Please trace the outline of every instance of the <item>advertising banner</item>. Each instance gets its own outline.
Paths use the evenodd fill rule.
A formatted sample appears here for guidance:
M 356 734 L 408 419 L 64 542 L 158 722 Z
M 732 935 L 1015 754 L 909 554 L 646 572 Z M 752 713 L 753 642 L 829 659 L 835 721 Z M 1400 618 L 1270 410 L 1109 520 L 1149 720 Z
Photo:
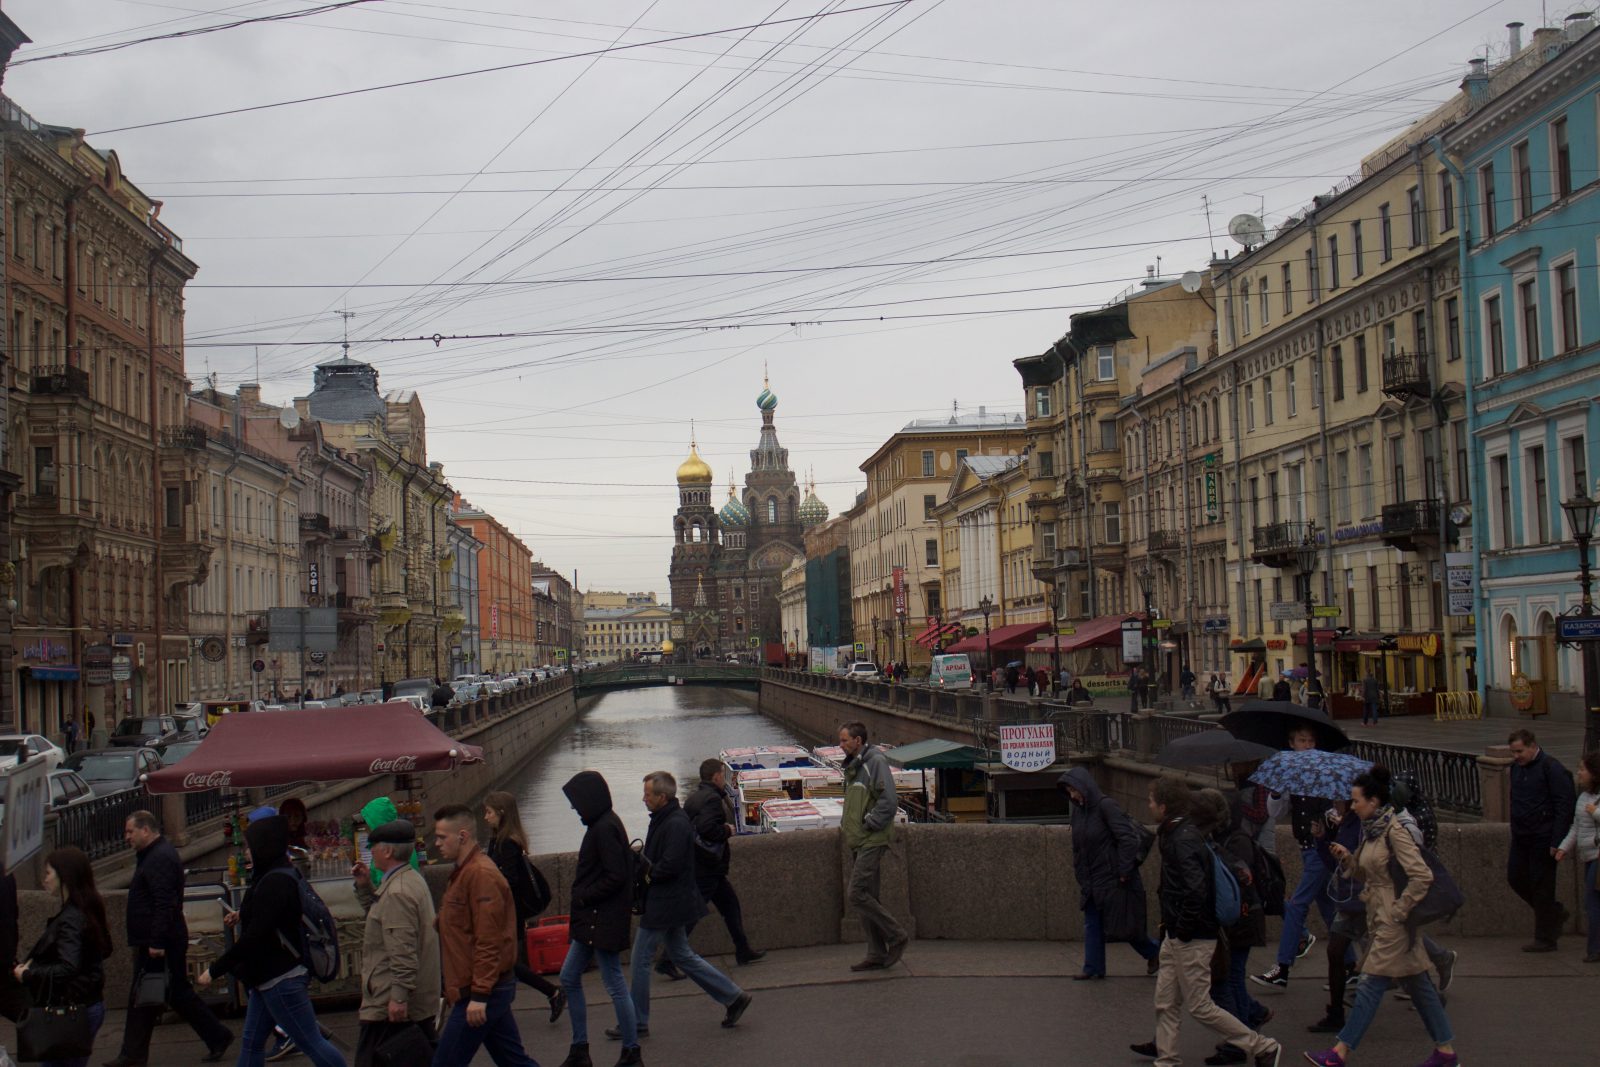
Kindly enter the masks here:
M 894 614 L 904 617 L 907 613 L 907 603 L 904 568 L 896 566 L 892 571 L 892 590 Z
M 1038 724 L 1004 725 L 999 727 L 1001 758 L 1003 764 L 1012 769 L 1025 772 L 1036 771 L 1050 767 L 1056 759 L 1055 728 L 1053 723 Z

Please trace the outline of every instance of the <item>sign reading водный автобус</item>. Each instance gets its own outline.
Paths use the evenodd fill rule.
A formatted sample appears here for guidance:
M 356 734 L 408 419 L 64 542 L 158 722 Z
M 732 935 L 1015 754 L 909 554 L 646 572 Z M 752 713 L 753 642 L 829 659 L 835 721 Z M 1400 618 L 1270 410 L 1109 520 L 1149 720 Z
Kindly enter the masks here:
M 1026 772 L 1045 769 L 1054 764 L 1056 757 L 1055 730 L 1054 724 L 1003 725 L 999 727 L 1001 760 L 1004 765 L 1014 770 Z

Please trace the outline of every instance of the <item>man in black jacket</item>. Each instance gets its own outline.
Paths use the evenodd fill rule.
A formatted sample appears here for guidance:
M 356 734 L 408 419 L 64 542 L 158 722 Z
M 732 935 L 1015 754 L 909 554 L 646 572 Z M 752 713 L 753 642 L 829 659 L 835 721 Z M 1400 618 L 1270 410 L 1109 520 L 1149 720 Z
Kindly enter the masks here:
M 1524 728 L 1513 731 L 1507 739 L 1514 762 L 1510 772 L 1510 815 L 1511 841 L 1507 872 L 1509 885 L 1535 912 L 1534 940 L 1522 949 L 1528 952 L 1553 952 L 1567 917 L 1567 909 L 1555 900 L 1557 862 L 1555 854 L 1571 826 L 1575 815 L 1576 795 L 1571 775 L 1560 762 L 1539 747 L 1532 732 Z
M 726 1007 L 723 1027 L 735 1026 L 753 998 L 695 953 L 688 944 L 688 927 L 705 914 L 705 906 L 695 882 L 694 827 L 676 798 L 677 780 L 669 772 L 657 771 L 644 777 L 643 800 L 651 816 L 641 858 L 645 883 L 645 903 L 632 951 L 632 996 L 640 1035 L 648 1034 L 652 961 L 663 944 L 671 961 L 716 1001 Z
M 1182 1009 L 1219 1035 L 1224 1041 L 1245 1051 L 1256 1067 L 1279 1067 L 1282 1049 L 1276 1041 L 1250 1029 L 1211 1000 L 1211 963 L 1218 936 L 1212 853 L 1201 831 L 1190 819 L 1190 787 L 1182 780 L 1163 776 L 1150 785 L 1149 810 L 1160 826 L 1158 838 L 1161 856 L 1159 899 L 1164 932 L 1154 1003 L 1156 1022 L 1156 1041 L 1130 1046 L 1137 1054 L 1154 1057 L 1159 1067 L 1181 1064 L 1177 1049 Z
M 186 961 L 188 933 L 182 910 L 185 877 L 176 848 L 162 836 L 154 814 L 140 810 L 130 815 L 125 823 L 124 839 L 136 852 L 136 868 L 127 890 L 126 921 L 127 939 L 134 956 L 135 988 L 141 972 L 165 968 L 168 974 L 168 1004 L 191 1026 L 209 1050 L 203 1062 L 219 1062 L 225 1055 L 235 1036 L 217 1020 L 189 983 Z M 131 991 L 120 1053 L 105 1067 L 136 1067 L 147 1063 L 151 1038 L 161 1008 L 134 1008 Z
M 722 917 L 735 946 L 737 964 L 744 965 L 759 961 L 766 953 L 752 949 L 743 926 L 740 901 L 728 877 L 731 859 L 730 840 L 734 834 L 732 807 L 726 784 L 727 767 L 718 759 L 712 758 L 701 763 L 699 787 L 683 806 L 695 829 L 695 881 L 702 898 L 717 909 Z
M 623 822 L 614 810 L 608 784 L 598 772 L 585 770 L 565 783 L 562 790 L 586 827 L 579 851 L 570 897 L 569 948 L 559 977 L 566 994 L 573 1042 L 562 1067 L 592 1067 L 588 1049 L 587 1011 L 582 979 L 592 960 L 598 960 L 602 983 L 611 997 L 617 1017 L 616 1038 L 623 1041 L 623 1054 L 618 1064 L 642 1064 L 633 1002 L 622 973 L 620 954 L 629 944 L 634 861 Z

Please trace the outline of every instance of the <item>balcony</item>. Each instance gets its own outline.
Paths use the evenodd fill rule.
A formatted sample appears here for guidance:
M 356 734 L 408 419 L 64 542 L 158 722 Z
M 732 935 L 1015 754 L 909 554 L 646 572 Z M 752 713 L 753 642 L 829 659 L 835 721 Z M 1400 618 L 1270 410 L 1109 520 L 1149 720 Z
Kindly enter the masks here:
M 1382 392 L 1386 395 L 1403 401 L 1412 398 L 1425 398 L 1431 395 L 1428 371 L 1428 358 L 1425 352 L 1397 352 L 1384 357 L 1382 364 Z
M 375 608 L 379 613 L 394 611 L 409 610 L 409 605 L 404 593 L 398 591 L 378 592 L 373 599 Z
M 80 368 L 58 365 L 41 367 L 31 373 L 30 394 L 38 396 L 56 396 L 90 398 L 88 373 Z
M 160 441 L 162 448 L 202 451 L 206 448 L 207 440 L 204 428 L 194 423 L 186 426 L 169 428 L 162 431 Z
M 328 516 L 320 513 L 302 513 L 299 518 L 299 528 L 302 540 L 307 543 L 324 542 L 330 539 L 332 534 L 331 524 Z
M 1439 500 L 1419 499 L 1384 506 L 1382 510 L 1382 538 L 1384 542 L 1402 551 L 1414 552 L 1437 547 L 1439 542 L 1441 507 Z
M 332 527 L 332 537 L 335 542 L 353 545 L 365 540 L 366 534 L 364 530 L 355 526 L 337 525 Z
M 246 615 L 246 640 L 248 644 L 257 645 L 266 643 L 269 639 L 269 626 L 270 614 L 266 612 L 257 612 Z
M 1161 554 L 1176 554 L 1182 551 L 1183 545 L 1183 539 L 1180 533 L 1174 530 L 1150 529 L 1147 540 L 1147 552 L 1152 555 Z
M 376 615 L 373 598 L 340 593 L 334 596 L 334 605 L 338 611 L 340 622 L 360 622 L 370 619 Z
M 1251 557 L 1256 563 L 1279 568 L 1298 568 L 1297 551 L 1312 538 L 1312 524 L 1302 521 L 1289 521 L 1254 527 Z

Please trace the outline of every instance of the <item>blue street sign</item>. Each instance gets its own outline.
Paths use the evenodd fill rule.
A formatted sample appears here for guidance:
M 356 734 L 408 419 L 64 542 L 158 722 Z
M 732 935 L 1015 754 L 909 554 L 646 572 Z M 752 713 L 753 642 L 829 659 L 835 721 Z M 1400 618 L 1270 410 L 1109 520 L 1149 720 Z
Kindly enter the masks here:
M 1559 616 L 1557 620 L 1557 639 L 1563 641 L 1600 640 L 1600 616 Z

